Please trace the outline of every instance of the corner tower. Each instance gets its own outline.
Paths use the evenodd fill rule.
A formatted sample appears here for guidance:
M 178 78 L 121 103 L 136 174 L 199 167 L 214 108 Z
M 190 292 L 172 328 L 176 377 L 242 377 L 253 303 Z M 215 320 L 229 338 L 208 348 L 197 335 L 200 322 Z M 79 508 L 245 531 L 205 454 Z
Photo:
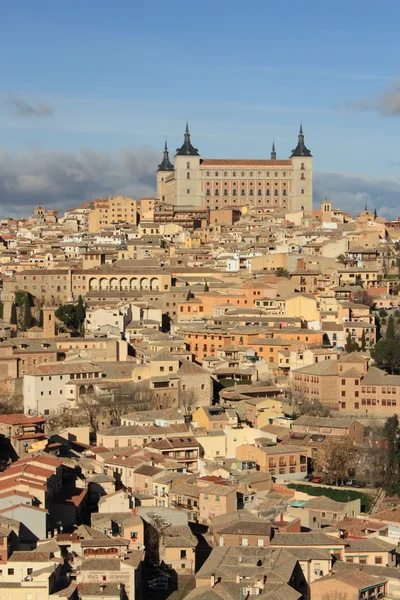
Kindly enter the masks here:
M 176 192 L 175 203 L 178 206 L 201 206 L 201 200 L 200 162 L 200 156 L 198 150 L 191 143 L 188 123 L 186 123 L 183 145 L 177 149 L 175 157 L 175 194 Z
M 170 161 L 168 148 L 166 139 L 163 154 L 163 158 L 162 162 L 158 165 L 157 174 L 157 199 L 160 201 L 168 201 L 168 180 L 173 178 L 169 177 L 174 173 L 174 167 Z
M 313 204 L 313 158 L 311 152 L 305 145 L 302 125 L 301 123 L 298 138 L 298 143 L 296 147 L 292 152 L 291 157 L 293 168 L 293 189 L 290 209 L 293 211 L 298 211 L 302 210 L 306 213 L 311 213 Z

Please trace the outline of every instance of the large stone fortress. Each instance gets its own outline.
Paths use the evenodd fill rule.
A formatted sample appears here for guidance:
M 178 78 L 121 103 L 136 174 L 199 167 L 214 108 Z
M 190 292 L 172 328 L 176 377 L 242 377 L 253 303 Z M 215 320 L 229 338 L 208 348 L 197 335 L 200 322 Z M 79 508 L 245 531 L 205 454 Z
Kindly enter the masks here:
M 283 160 L 277 159 L 274 143 L 270 159 L 202 159 L 197 148 L 192 145 L 187 123 L 183 144 L 175 153 L 175 166 L 170 162 L 167 142 L 164 149 L 163 158 L 157 170 L 157 200 L 180 206 L 201 206 L 215 209 L 230 206 L 244 206 L 266 208 L 284 208 L 290 211 L 301 211 L 310 212 L 312 208 L 313 177 L 311 152 L 305 145 L 302 125 L 299 132 L 298 142 L 289 159 Z

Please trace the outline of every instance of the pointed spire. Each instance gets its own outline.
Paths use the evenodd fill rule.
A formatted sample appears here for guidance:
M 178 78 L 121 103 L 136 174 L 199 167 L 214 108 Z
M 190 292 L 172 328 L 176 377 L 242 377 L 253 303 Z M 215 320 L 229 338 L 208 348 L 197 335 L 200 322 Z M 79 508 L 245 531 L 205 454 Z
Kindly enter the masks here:
M 298 143 L 296 147 L 292 152 L 291 156 L 297 156 L 310 157 L 312 156 L 310 151 L 305 145 L 302 123 L 301 121 L 298 137 Z
M 276 155 L 275 146 L 274 139 L 273 141 L 271 155 L 271 160 L 276 160 Z
M 167 142 L 167 138 L 165 138 L 165 142 L 163 154 L 163 159 L 162 161 L 158 167 L 158 171 L 174 171 L 174 167 L 170 161 L 169 158 L 169 154 Z
M 179 147 L 176 152 L 177 155 L 189 155 L 198 156 L 199 154 L 197 148 L 196 148 L 191 144 L 189 127 L 188 122 L 188 120 L 186 120 L 186 126 L 184 136 L 184 142 L 180 149 Z

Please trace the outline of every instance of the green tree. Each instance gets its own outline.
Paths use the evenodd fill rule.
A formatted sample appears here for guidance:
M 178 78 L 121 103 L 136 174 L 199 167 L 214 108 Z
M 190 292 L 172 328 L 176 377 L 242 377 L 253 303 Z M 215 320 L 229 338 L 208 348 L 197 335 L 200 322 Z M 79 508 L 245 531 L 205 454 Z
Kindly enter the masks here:
M 366 340 L 365 329 L 363 329 L 361 341 L 361 350 L 364 352 L 366 349 Z
M 30 303 L 28 295 L 25 295 L 22 306 L 22 329 L 25 331 L 29 329 L 31 325 L 31 310 Z
M 10 324 L 17 325 L 17 311 L 15 302 L 13 302 L 11 307 L 11 311 Z
M 392 315 L 390 315 L 388 320 L 386 332 L 386 340 L 395 340 L 395 330 L 394 319 Z
M 204 287 L 204 292 L 208 292 L 209 290 L 209 286 L 206 280 Z
M 347 335 L 345 348 L 348 353 L 354 352 L 358 352 L 360 349 L 360 347 L 358 343 L 352 340 L 352 337 L 350 331 L 349 331 L 348 335 Z
M 384 369 L 393 374 L 400 372 L 400 344 L 397 340 L 389 339 L 381 339 L 371 351 L 371 355 L 378 367 Z
M 194 298 L 194 294 L 189 290 L 187 295 L 186 297 L 186 301 L 189 301 Z
M 86 317 L 86 308 L 84 304 L 83 299 L 81 295 L 79 295 L 78 302 L 76 306 L 76 316 L 78 323 L 79 330 L 83 333 L 85 317 Z
M 43 310 L 44 309 L 40 308 L 39 313 L 38 325 L 39 327 L 43 327 Z
M 56 310 L 55 315 L 57 319 L 64 323 L 67 328 L 72 330 L 76 332 L 79 328 L 79 322 L 77 318 L 76 310 L 76 306 L 72 304 L 66 304 L 61 306 Z
M 386 443 L 386 458 L 384 468 L 385 472 L 384 485 L 385 492 L 391 495 L 400 491 L 400 474 L 399 470 L 400 454 L 400 440 L 399 421 L 397 415 L 388 418 L 384 426 L 384 436 Z
M 2 320 L 4 313 L 4 305 L 2 301 L 0 301 L 0 317 Z
M 290 274 L 289 275 L 289 271 L 284 268 L 280 267 L 279 266 L 276 270 L 276 274 L 278 277 L 282 277 L 289 278 Z
M 374 213 L 374 217 L 375 221 L 376 219 L 378 215 L 377 216 L 377 211 L 375 207 Z

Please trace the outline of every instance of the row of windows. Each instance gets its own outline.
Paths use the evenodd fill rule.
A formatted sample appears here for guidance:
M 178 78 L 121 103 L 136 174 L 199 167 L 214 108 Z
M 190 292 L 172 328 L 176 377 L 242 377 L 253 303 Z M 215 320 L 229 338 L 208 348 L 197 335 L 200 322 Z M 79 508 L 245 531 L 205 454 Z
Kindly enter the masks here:
M 206 171 L 205 174 L 206 177 L 214 176 L 217 177 L 221 176 L 226 177 L 230 176 L 234 177 L 238 176 L 236 171 L 222 171 L 224 172 L 215 171 L 213 176 L 211 171 Z M 252 171 L 246 172 L 241 170 L 240 175 L 242 177 L 254 177 L 256 174 Z M 261 177 L 263 176 L 270 177 L 270 172 L 268 171 L 263 173 L 262 171 L 257 171 L 257 177 Z M 286 177 L 288 172 L 284 171 L 282 173 L 275 171 L 273 175 L 275 177 L 281 176 Z M 188 164 L 188 168 L 190 168 L 189 163 Z M 304 163 L 302 163 L 302 169 L 303 167 Z
M 249 195 L 252 196 L 255 196 L 254 189 L 250 189 L 247 194 L 246 189 L 240 189 L 240 195 L 243 196 Z M 270 189 L 266 189 L 264 195 L 262 190 L 258 188 L 257 192 L 257 196 L 263 196 L 261 195 L 270 196 Z M 223 189 L 223 195 L 228 197 L 228 189 Z M 218 196 L 220 191 L 219 189 L 215 189 L 213 195 Z M 274 196 L 279 196 L 279 190 L 275 188 L 274 192 Z M 234 196 L 238 195 L 235 187 L 232 191 L 232 195 Z M 212 195 L 210 189 L 206 189 L 206 195 L 208 196 Z M 287 189 L 282 189 L 282 195 L 285 196 L 287 195 Z
M 247 183 L 242 181 L 240 185 L 245 186 L 246 184 Z M 219 182 L 214 182 L 214 185 L 217 186 L 219 185 Z M 228 182 L 224 182 L 224 186 L 228 186 Z M 262 182 L 258 182 L 258 186 L 262 186 Z M 266 182 L 266 186 L 270 186 L 270 182 Z M 279 186 L 278 182 L 275 182 L 275 187 Z M 234 183 L 232 184 L 235 188 L 236 185 L 236 182 L 232 182 Z M 206 185 L 209 186 L 210 186 L 210 182 L 207 182 Z M 253 182 L 250 182 L 249 185 L 252 186 L 253 186 Z M 286 182 L 283 182 L 282 185 L 285 186 L 286 186 Z
M 265 202 L 269 205 L 272 200 L 270 201 L 269 197 Z M 235 204 L 237 201 L 236 199 L 235 197 L 231 202 Z M 259 204 L 262 204 L 263 200 L 260 198 L 258 201 Z M 278 204 L 278 200 L 277 197 L 274 201 L 275 204 Z M 282 201 L 283 204 L 286 204 L 286 200 L 285 197 Z M 215 203 L 218 204 L 218 199 L 219 198 L 215 199 Z M 207 204 L 210 204 L 210 199 L 207 199 Z M 227 205 L 228 201 L 226 198 L 224 201 Z M 215 208 L 218 208 L 218 206 L 215 206 Z M 305 288 L 304 290 L 301 291 L 305 291 Z

